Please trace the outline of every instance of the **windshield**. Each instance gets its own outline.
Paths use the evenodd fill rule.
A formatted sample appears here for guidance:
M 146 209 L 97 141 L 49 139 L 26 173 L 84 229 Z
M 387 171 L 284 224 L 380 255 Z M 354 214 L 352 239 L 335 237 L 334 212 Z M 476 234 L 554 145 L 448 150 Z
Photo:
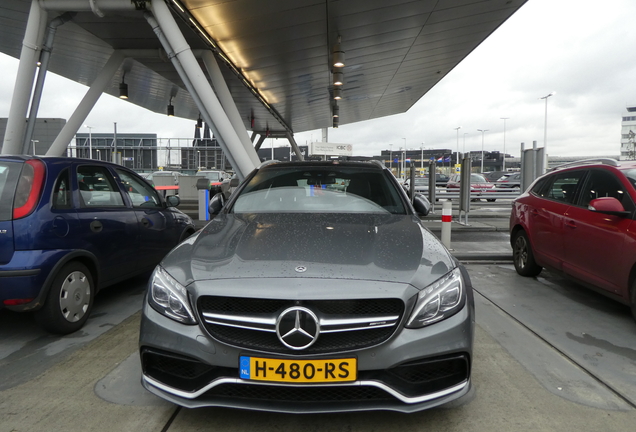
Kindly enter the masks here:
M 488 181 L 482 175 L 476 174 L 471 174 L 471 180 L 470 178 L 471 183 L 488 183 Z
M 206 172 L 202 171 L 197 174 L 201 175 L 208 179 L 212 181 L 219 181 L 223 179 L 222 173 L 219 171 L 210 171 Z
M 636 169 L 625 169 L 627 170 L 622 170 L 623 173 L 629 181 L 633 188 L 636 189 Z
M 312 213 L 383 213 L 406 214 L 406 210 L 398 192 L 384 171 L 372 168 L 329 166 L 295 166 L 275 166 L 263 168 L 244 186 L 231 211 L 238 213 L 284 213 L 289 212 Z

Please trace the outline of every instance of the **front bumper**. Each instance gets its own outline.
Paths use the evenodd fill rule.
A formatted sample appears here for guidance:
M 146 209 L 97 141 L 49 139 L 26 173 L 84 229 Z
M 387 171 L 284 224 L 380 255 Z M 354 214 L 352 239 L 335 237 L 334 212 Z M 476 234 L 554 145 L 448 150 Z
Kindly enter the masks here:
M 463 309 L 448 319 L 422 329 L 406 329 L 401 325 L 392 337 L 380 345 L 356 351 L 315 355 L 311 358 L 348 357 L 355 356 L 358 361 L 358 376 L 356 382 L 321 384 L 289 384 L 256 382 L 239 378 L 238 368 L 240 355 L 265 355 L 228 345 L 212 339 L 200 326 L 185 326 L 164 317 L 145 303 L 142 318 L 140 342 L 144 387 L 160 397 L 185 407 L 227 407 L 290 413 L 314 413 L 373 410 L 389 410 L 403 412 L 413 412 L 435 407 L 460 398 L 469 392 L 473 342 L 474 312 L 470 300 Z

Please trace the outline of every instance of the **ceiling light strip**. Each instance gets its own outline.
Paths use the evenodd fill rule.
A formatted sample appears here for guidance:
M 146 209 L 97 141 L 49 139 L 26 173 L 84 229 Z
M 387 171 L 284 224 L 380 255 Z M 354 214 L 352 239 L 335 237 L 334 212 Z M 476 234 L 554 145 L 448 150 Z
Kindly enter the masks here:
M 203 38 L 208 42 L 212 50 L 230 69 L 257 98 L 277 121 L 289 132 L 293 133 L 292 129 L 287 124 L 276 110 L 276 109 L 269 104 L 266 99 L 248 79 L 245 75 L 229 58 L 221 49 L 209 36 L 184 6 L 177 0 L 172 0 L 171 5 L 178 10 L 177 15 L 195 27 Z

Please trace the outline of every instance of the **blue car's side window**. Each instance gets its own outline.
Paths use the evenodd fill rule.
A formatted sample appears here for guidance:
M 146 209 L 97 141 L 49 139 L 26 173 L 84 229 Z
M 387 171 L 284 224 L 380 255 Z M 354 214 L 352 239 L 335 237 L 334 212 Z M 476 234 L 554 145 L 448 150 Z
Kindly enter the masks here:
M 94 207 L 126 207 L 118 187 L 116 185 L 114 179 L 105 167 L 84 165 L 78 167 L 77 172 L 78 185 L 80 193 L 81 203 L 81 207 L 89 208 Z
M 124 189 L 128 195 L 134 207 L 153 208 L 161 208 L 162 204 L 157 192 L 157 191 L 146 182 L 123 170 L 117 169 L 116 171 L 122 182 Z
M 52 205 L 54 209 L 68 209 L 72 208 L 71 196 L 71 192 L 69 170 L 65 168 L 60 174 L 57 179 L 53 190 L 53 194 Z

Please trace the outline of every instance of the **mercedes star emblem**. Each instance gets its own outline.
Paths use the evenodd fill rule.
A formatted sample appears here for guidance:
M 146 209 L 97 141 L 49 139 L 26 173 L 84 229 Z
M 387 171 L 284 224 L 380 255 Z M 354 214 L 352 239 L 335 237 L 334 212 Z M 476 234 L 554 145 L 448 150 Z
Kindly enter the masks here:
M 276 323 L 276 333 L 280 341 L 287 347 L 294 350 L 302 350 L 307 348 L 314 344 L 318 337 L 320 332 L 320 327 L 318 318 L 312 311 L 306 308 L 298 306 L 294 306 L 287 309 L 280 314 Z
M 303 266 L 297 266 L 295 269 L 296 272 L 302 273 L 306 271 L 307 269 L 307 267 Z

